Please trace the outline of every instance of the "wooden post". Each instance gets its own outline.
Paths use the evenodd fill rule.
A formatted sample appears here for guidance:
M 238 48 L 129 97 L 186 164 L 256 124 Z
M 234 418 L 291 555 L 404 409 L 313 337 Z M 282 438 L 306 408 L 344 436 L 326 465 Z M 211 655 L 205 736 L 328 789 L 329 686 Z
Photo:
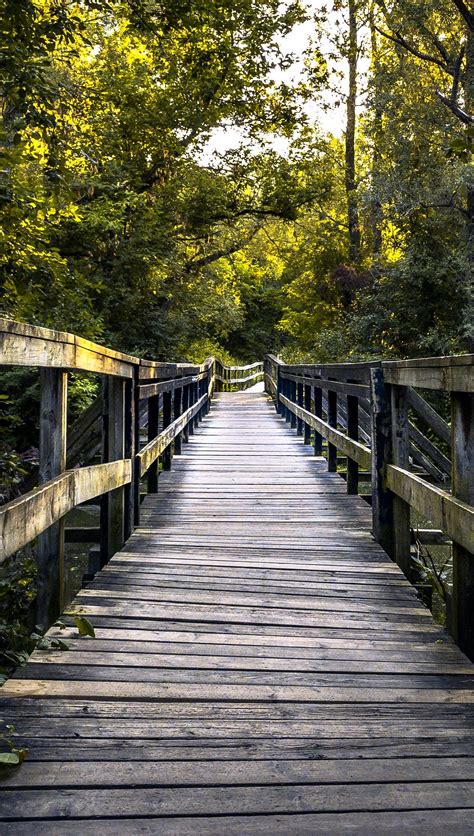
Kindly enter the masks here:
M 195 386 L 192 381 L 189 385 L 189 392 L 188 396 L 189 400 L 189 407 L 193 406 L 195 402 Z M 188 440 L 189 436 L 194 434 L 195 421 L 193 417 L 188 423 L 187 428 Z
M 304 385 L 304 407 L 307 411 L 311 412 L 311 385 Z M 304 422 L 304 444 L 310 444 L 311 438 L 311 428 L 308 423 Z
M 285 378 L 282 379 L 283 389 L 283 393 L 286 398 L 290 399 L 291 395 L 290 390 L 290 385 L 291 385 L 289 380 Z M 283 405 L 283 414 L 286 423 L 290 423 L 291 414 L 289 408 L 285 405 Z
M 315 417 L 322 418 L 322 389 L 315 385 L 313 390 L 314 410 Z M 314 433 L 314 456 L 322 456 L 323 436 L 315 430 Z
M 297 397 L 297 385 L 295 381 L 289 381 L 290 394 L 288 396 L 292 403 L 296 403 Z M 296 428 L 297 422 L 296 415 L 292 412 L 290 412 L 290 428 Z
M 357 441 L 359 434 L 358 397 L 349 395 L 347 398 L 347 433 L 349 437 Z M 358 493 L 359 471 L 358 463 L 354 459 L 347 458 L 347 472 L 346 476 L 347 482 L 347 494 L 354 495 Z
M 303 384 L 298 382 L 297 385 L 297 402 L 299 406 L 303 407 Z M 297 435 L 303 436 L 303 421 L 301 418 L 297 418 Z
M 212 383 L 213 369 L 212 365 L 207 368 L 206 387 L 205 391 L 208 395 L 208 398 L 205 404 L 205 408 L 204 413 L 205 415 L 209 413 L 211 405 L 212 393 L 213 395 L 212 388 Z
M 174 419 L 179 418 L 182 413 L 182 387 L 175 389 L 174 393 L 173 412 Z M 174 453 L 177 455 L 181 454 L 181 432 L 175 437 L 174 446 Z
M 139 407 L 137 381 L 135 377 L 125 382 L 125 440 L 124 457 L 132 460 L 132 482 L 125 486 L 125 503 L 124 536 L 126 541 L 134 531 L 135 515 L 136 493 L 137 487 L 133 467 L 135 459 L 136 449 L 136 411 Z
M 279 364 L 276 367 L 276 412 L 281 415 L 285 414 L 283 406 L 280 402 L 280 396 L 283 392 L 283 381 L 281 377 L 281 368 Z
M 148 398 L 148 419 L 147 438 L 150 443 L 159 433 L 159 403 L 160 395 L 153 395 Z M 151 464 L 147 474 L 147 493 L 157 493 L 158 489 L 159 467 L 158 459 Z
M 474 395 L 469 393 L 452 392 L 451 399 L 452 418 L 451 422 L 452 440 L 452 491 L 454 497 L 474 506 Z M 474 661 L 474 561 L 472 553 L 453 542 L 453 584 L 450 620 L 450 629 L 457 643 L 470 659 Z
M 186 412 L 189 407 L 189 402 L 190 384 L 188 384 L 183 387 L 182 400 L 182 411 Z M 186 425 L 183 429 L 182 436 L 182 440 L 187 443 L 189 440 L 189 425 Z
M 39 455 L 39 483 L 43 484 L 63 472 L 66 467 L 67 423 L 67 372 L 61 369 L 45 368 L 40 371 L 41 387 Z M 51 526 L 38 537 L 36 555 L 38 571 L 37 584 L 36 621 L 44 630 L 57 619 L 64 607 L 65 581 L 64 542 L 64 519 Z
M 372 506 L 373 534 L 375 539 L 385 550 L 390 556 L 393 552 L 393 496 L 386 486 L 386 468 L 390 461 L 391 445 L 391 415 L 389 387 L 385 384 L 382 367 L 370 369 L 371 410 L 372 462 Z
M 337 392 L 328 390 L 327 397 L 327 402 L 328 406 L 327 411 L 327 421 L 330 426 L 337 429 Z M 328 441 L 328 472 L 337 472 L 337 447 Z
M 172 401 L 171 392 L 165 392 L 163 395 L 163 407 L 162 405 L 163 413 L 163 431 L 171 423 L 172 417 Z M 164 451 L 161 458 L 162 462 L 163 470 L 168 471 L 171 469 L 172 461 L 172 454 L 171 443 Z
M 141 402 L 139 385 L 140 381 L 139 374 L 139 366 L 134 371 L 134 399 L 135 405 L 133 418 L 135 426 L 134 434 L 135 452 L 139 452 L 141 445 L 141 429 L 140 406 Z M 134 501 L 134 525 L 138 526 L 140 522 L 141 483 L 140 462 L 135 456 L 132 465 L 132 473 L 134 481 L 133 497 Z
M 198 401 L 199 397 L 199 381 L 195 381 L 192 385 L 193 385 L 193 404 L 194 404 Z M 199 419 L 197 412 L 193 419 L 193 423 L 195 428 L 198 426 L 199 420 Z
M 125 382 L 123 378 L 107 376 L 104 383 L 104 424 L 103 447 L 103 461 L 116 461 L 124 458 L 125 446 Z M 105 565 L 113 555 L 122 548 L 124 541 L 124 488 L 120 487 L 105 494 L 101 499 L 101 567 Z
M 405 386 L 391 385 L 392 462 L 396 465 L 407 470 L 409 469 L 409 429 L 407 392 Z M 392 557 L 409 579 L 410 573 L 410 546 L 411 542 L 410 529 L 410 505 L 398 496 L 394 495 L 393 500 L 393 550 Z

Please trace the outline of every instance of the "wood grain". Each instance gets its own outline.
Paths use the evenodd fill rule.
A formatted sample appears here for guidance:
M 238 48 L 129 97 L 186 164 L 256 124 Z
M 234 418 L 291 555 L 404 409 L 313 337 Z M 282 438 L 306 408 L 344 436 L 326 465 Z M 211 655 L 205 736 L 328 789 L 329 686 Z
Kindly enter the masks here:
M 0 711 L 30 750 L 26 764 L 4 776 L 1 797 L 2 833 L 83 834 L 132 832 L 169 834 L 408 833 L 470 833 L 474 822 L 474 668 L 418 601 L 411 585 L 370 534 L 372 511 L 358 495 L 347 495 L 345 483 L 284 420 L 258 391 L 219 393 L 173 462 L 173 470 L 160 473 L 158 492 L 147 496 L 141 507 L 141 526 L 74 602 L 50 637 L 65 640 L 68 650 L 39 650 L 0 691 Z M 78 612 L 91 620 L 97 638 L 80 638 L 73 619 Z M 208 397 L 204 394 L 183 412 L 195 408 L 192 423 Z M 159 379 L 160 369 L 149 366 L 144 379 Z M 300 419 L 306 424 L 308 411 L 301 407 Z

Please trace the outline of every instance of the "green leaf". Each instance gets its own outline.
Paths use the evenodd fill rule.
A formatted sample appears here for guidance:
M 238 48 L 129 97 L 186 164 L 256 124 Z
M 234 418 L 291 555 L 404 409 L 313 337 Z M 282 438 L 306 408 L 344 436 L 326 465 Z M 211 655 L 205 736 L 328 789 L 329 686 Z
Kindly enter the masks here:
M 69 650 L 69 647 L 67 643 L 60 639 L 55 639 L 51 641 L 51 647 L 55 649 L 65 650 Z
M 12 754 L 14 754 L 18 759 L 20 764 L 21 763 L 26 759 L 26 758 L 30 750 L 26 747 L 22 747 L 16 748 L 16 747 L 12 749 Z
M 20 763 L 20 759 L 19 755 L 14 752 L 10 752 L 8 753 L 0 753 L 0 764 L 7 765 L 17 765 Z
M 89 636 L 95 639 L 95 631 L 92 625 L 88 619 L 82 616 L 74 616 L 74 622 L 79 632 L 80 636 Z

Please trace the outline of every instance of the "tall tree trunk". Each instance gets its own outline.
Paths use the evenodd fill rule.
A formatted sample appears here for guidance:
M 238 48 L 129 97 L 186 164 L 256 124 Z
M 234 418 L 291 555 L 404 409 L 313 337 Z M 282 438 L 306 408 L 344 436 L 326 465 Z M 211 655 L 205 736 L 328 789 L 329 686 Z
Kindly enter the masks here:
M 474 183 L 471 176 L 467 189 L 467 213 L 466 236 L 467 260 L 467 279 L 470 302 L 467 312 L 467 331 L 472 332 L 472 322 L 474 303 Z M 470 114 L 474 113 L 474 32 L 470 27 L 467 32 L 466 49 L 466 66 L 464 90 L 465 108 L 466 112 Z M 471 332 L 469 342 L 469 350 L 474 353 L 474 337 Z M 472 154 L 473 148 L 473 140 L 468 138 L 468 144 Z M 467 126 L 467 130 L 472 130 L 472 126 Z
M 349 73 L 349 90 L 347 102 L 347 112 L 345 146 L 345 181 L 348 211 L 349 249 L 349 256 L 351 263 L 357 264 L 360 259 L 360 236 L 359 217 L 356 188 L 356 170 L 355 155 L 356 121 L 357 74 L 358 40 L 357 21 L 356 0 L 348 0 L 349 22 L 349 46 L 348 51 Z
M 381 82 L 379 65 L 380 59 L 378 43 L 374 17 L 374 10 L 372 7 L 370 15 L 371 54 L 373 89 L 373 125 L 372 134 L 373 146 L 371 171 L 372 187 L 373 193 L 371 203 L 372 258 L 374 267 L 378 264 L 382 250 L 382 223 L 383 215 L 382 204 L 376 193 L 380 164 L 380 144 L 383 130 L 382 125 L 383 108 L 381 98 Z

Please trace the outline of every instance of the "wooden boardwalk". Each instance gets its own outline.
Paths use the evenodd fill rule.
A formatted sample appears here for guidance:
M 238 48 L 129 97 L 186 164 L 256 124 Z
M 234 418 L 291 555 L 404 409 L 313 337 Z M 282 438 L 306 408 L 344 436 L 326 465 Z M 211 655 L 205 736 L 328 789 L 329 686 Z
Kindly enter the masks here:
M 250 392 L 218 395 L 209 414 L 174 461 L 173 471 L 161 474 L 159 492 L 145 499 L 140 528 L 74 603 L 95 626 L 96 639 L 80 638 L 72 627 L 60 633 L 69 650 L 36 652 L 27 666 L 2 689 L 1 711 L 30 749 L 27 762 L 4 778 L 0 800 L 1 834 L 205 834 L 474 833 L 474 668 L 418 602 L 412 588 L 370 535 L 371 511 L 360 497 L 346 495 L 345 485 L 279 418 L 265 396 Z

